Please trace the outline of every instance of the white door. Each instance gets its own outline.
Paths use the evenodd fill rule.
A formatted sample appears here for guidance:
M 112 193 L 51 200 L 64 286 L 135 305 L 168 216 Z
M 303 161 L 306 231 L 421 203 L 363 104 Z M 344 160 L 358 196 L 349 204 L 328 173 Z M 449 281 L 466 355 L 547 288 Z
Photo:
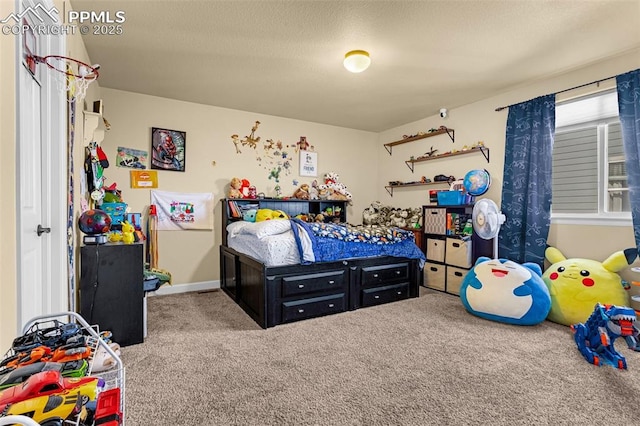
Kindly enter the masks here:
M 66 204 L 65 189 L 66 155 L 65 112 L 63 103 L 65 94 L 58 89 L 51 71 L 43 64 L 37 64 L 33 75 L 28 68 L 25 59 L 24 37 L 29 37 L 28 45 L 34 55 L 45 56 L 63 51 L 64 37 L 22 35 L 17 52 L 18 80 L 17 97 L 18 129 L 17 133 L 18 177 L 19 182 L 18 197 L 18 212 L 19 228 L 17 248 L 19 266 L 18 277 L 18 335 L 26 321 L 36 316 L 69 310 L 67 270 L 65 211 Z M 54 6 L 48 1 L 26 1 L 20 3 L 21 10 L 41 2 L 48 9 Z

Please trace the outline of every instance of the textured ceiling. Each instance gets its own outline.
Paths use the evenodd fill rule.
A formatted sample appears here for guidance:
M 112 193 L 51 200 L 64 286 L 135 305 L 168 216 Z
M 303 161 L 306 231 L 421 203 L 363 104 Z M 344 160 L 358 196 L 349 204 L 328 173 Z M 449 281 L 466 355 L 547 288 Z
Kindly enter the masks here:
M 125 12 L 122 35 L 84 35 L 84 42 L 92 62 L 101 64 L 100 86 L 199 103 L 377 132 L 436 114 L 441 107 L 455 108 L 548 76 L 566 72 L 640 46 L 640 0 L 577 1 L 571 0 L 415 1 L 158 1 L 70 0 L 74 10 Z M 348 73 L 341 64 L 346 51 L 355 49 L 369 50 L 373 62 L 369 70 L 359 74 Z

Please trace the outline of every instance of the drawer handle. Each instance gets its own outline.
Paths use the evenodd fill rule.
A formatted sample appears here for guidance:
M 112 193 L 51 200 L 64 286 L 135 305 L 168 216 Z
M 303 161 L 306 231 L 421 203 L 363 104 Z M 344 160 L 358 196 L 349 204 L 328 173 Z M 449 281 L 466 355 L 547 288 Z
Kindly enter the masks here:
M 333 284 L 336 282 L 334 280 L 330 280 L 329 283 L 329 284 Z
M 304 313 L 304 309 L 298 309 L 298 313 Z
M 457 248 L 459 248 L 461 245 L 458 243 L 454 243 L 456 242 L 452 243 L 453 246 Z
M 402 295 L 402 291 L 398 291 L 397 293 L 398 295 Z
M 373 274 L 374 279 L 375 278 L 378 278 L 378 274 Z
M 460 272 L 456 271 L 455 273 L 454 271 L 454 275 L 458 276 L 456 277 L 461 277 L 464 275 Z
M 401 271 L 396 271 L 396 274 L 399 275 L 401 274 Z
M 379 295 L 375 295 L 374 298 L 374 299 L 378 299 L 381 297 Z
M 304 284 L 300 284 L 297 286 L 301 289 L 304 288 Z
M 332 303 L 328 305 L 329 308 L 333 308 L 334 306 L 334 304 Z

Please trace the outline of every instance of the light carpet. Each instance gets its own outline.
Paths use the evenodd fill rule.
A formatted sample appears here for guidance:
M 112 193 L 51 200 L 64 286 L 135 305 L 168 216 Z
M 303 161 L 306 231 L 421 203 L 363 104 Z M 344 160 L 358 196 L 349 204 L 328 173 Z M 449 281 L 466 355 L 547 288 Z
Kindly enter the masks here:
M 620 338 L 615 346 L 627 359 L 629 370 L 623 371 L 606 366 L 598 367 L 587 363 L 577 350 L 569 327 L 547 322 L 529 328 L 482 320 L 466 312 L 458 297 L 422 288 L 419 298 L 278 326 L 264 331 L 221 291 L 149 297 L 148 302 L 148 336 L 145 343 L 122 348 L 122 357 L 126 370 L 126 425 L 543 425 L 640 424 L 640 353 L 629 350 Z

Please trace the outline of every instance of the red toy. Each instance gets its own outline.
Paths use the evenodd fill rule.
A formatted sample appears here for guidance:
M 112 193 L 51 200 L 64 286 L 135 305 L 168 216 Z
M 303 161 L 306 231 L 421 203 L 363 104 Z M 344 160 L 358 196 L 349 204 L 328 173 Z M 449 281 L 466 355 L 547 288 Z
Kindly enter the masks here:
M 79 413 L 83 405 L 92 400 L 96 399 L 105 386 L 104 379 L 94 377 L 72 378 L 63 378 L 59 372 L 54 370 L 37 373 L 28 378 L 22 385 L 12 387 L 0 392 L 0 412 L 6 415 L 28 415 L 40 423 L 55 419 L 65 420 L 71 415 Z

